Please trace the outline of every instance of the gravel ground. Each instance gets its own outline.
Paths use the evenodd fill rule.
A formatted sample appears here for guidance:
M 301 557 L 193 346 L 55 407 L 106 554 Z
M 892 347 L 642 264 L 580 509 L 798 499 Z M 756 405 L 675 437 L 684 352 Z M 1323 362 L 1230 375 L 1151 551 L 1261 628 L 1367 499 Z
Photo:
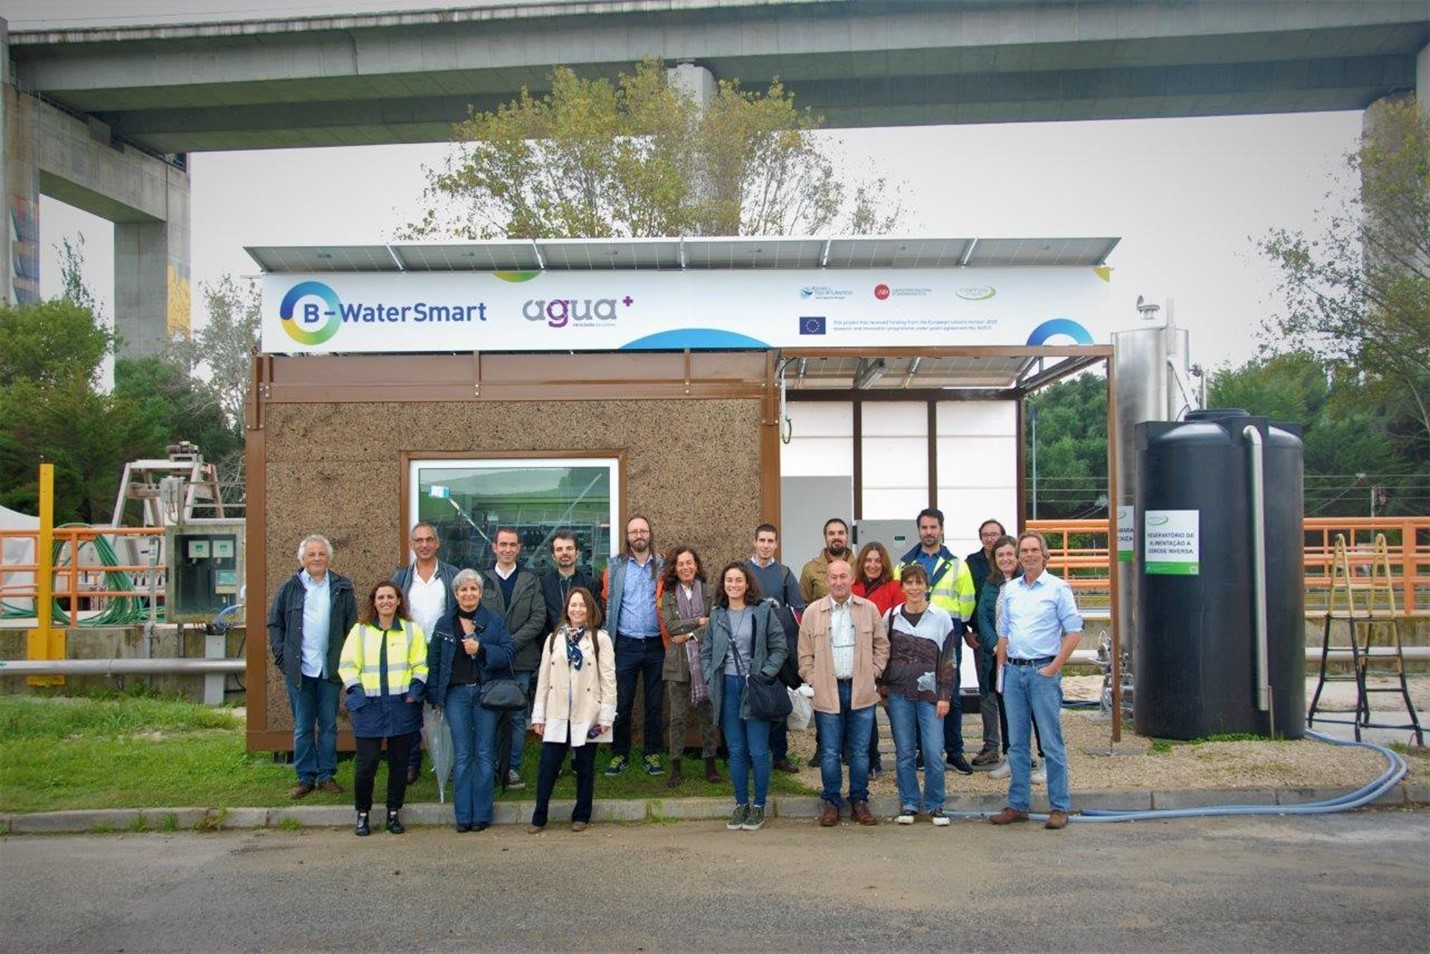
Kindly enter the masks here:
M 1109 755 L 1112 723 L 1097 710 L 1064 710 L 1062 721 L 1073 791 L 1168 789 L 1280 788 L 1313 787 L 1356 789 L 1382 772 L 1386 762 L 1372 750 L 1329 745 L 1318 741 L 1171 743 L 1170 750 L 1154 751 L 1153 740 L 1136 735 L 1128 719 L 1114 757 Z M 1007 790 L 1008 781 L 991 779 L 984 770 L 968 776 L 947 772 L 948 795 L 1001 793 Z M 791 759 L 801 767 L 802 782 L 819 789 L 819 769 L 805 766 L 814 749 L 814 731 L 790 734 Z M 885 771 L 870 784 L 871 795 L 896 795 L 892 738 L 885 727 L 880 730 Z M 1067 699 L 1096 698 L 1100 691 L 1101 677 L 1069 677 L 1063 682 Z M 1424 725 L 1430 700 L 1430 679 L 1412 679 L 1412 697 Z M 981 718 L 968 715 L 963 724 L 969 759 L 981 744 Z M 1423 749 L 1408 759 L 1411 779 L 1430 777 L 1430 760 Z M 1399 721 L 1403 713 L 1390 710 L 1392 697 L 1380 696 L 1374 702 L 1376 720 Z

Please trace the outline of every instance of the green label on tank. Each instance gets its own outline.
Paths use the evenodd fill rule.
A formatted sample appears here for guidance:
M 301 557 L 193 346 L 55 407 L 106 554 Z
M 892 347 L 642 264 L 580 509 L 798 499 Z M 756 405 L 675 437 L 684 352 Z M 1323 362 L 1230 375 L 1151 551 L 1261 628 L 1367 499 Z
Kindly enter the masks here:
M 1148 574 L 1167 575 L 1199 575 L 1199 565 L 1195 563 L 1155 562 L 1149 562 L 1144 565 Z

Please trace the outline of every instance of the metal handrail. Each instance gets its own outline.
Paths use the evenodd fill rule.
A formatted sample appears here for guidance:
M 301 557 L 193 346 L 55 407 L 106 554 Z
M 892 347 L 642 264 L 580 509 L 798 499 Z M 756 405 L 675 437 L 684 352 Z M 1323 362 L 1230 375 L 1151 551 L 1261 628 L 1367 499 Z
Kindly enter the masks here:
M 54 527 L 53 537 L 61 555 L 53 569 L 55 580 L 52 596 L 56 600 L 68 600 L 68 627 L 82 626 L 79 604 L 81 600 L 128 598 L 147 602 L 152 597 L 162 599 L 165 587 L 160 580 L 152 589 L 147 580 L 128 589 L 118 589 L 96 585 L 90 580 L 102 580 L 107 573 L 147 574 L 152 571 L 163 575 L 164 567 L 145 564 L 112 564 L 85 562 L 81 557 L 86 546 L 101 538 L 129 537 L 163 539 L 165 528 L 146 527 L 128 528 L 81 526 Z M 0 566 L 0 604 L 15 600 L 36 600 L 39 590 L 37 574 L 40 565 L 36 562 L 7 562 Z M 7 539 L 28 540 L 38 557 L 38 529 L 0 530 L 0 548 Z M 30 573 L 31 581 L 5 582 L 4 576 Z
M 1343 533 L 1354 548 L 1349 557 L 1352 568 L 1363 567 L 1367 574 L 1372 557 L 1371 547 L 1377 534 L 1386 534 L 1393 581 L 1404 615 L 1430 615 L 1430 517 L 1332 518 L 1307 518 L 1302 522 L 1306 543 L 1303 553 L 1303 576 L 1310 612 L 1324 606 L 1330 587 L 1335 535 Z M 1089 520 L 1041 520 L 1028 522 L 1026 528 L 1041 531 L 1048 540 L 1051 569 L 1066 573 L 1069 584 L 1075 589 L 1095 592 L 1108 589 L 1110 520 L 1103 519 Z

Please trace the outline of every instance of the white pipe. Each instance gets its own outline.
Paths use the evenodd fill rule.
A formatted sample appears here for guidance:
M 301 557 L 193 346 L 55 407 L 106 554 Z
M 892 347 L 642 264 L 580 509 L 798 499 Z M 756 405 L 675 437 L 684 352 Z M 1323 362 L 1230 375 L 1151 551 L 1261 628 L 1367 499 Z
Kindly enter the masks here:
M 1255 608 L 1257 682 L 1258 709 L 1266 713 L 1270 708 L 1270 698 L 1267 606 L 1266 601 L 1266 568 L 1264 459 L 1262 436 L 1254 425 L 1246 425 L 1242 433 L 1251 443 L 1251 493 L 1253 541 L 1253 597 Z
M 0 676 L 63 675 L 67 676 L 98 675 L 102 676 L 127 675 L 233 673 L 240 674 L 245 671 L 247 664 L 245 659 L 139 658 L 101 659 L 31 660 L 0 661 Z

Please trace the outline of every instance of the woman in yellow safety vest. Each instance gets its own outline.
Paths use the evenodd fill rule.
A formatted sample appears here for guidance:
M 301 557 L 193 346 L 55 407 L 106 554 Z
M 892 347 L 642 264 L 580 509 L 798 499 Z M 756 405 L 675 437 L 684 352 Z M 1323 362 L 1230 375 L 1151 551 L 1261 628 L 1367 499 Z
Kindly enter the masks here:
M 407 618 L 404 596 L 395 584 L 383 580 L 372 589 L 359 621 L 348 634 L 341 653 L 338 674 L 347 689 L 346 703 L 351 715 L 356 747 L 354 793 L 357 816 L 355 834 L 366 837 L 370 832 L 369 821 L 375 777 L 384 740 L 387 744 L 387 831 L 401 835 L 405 830 L 399 819 L 407 785 L 407 765 L 413 741 L 422 724 L 422 705 L 428 673 L 427 646 L 421 628 Z

